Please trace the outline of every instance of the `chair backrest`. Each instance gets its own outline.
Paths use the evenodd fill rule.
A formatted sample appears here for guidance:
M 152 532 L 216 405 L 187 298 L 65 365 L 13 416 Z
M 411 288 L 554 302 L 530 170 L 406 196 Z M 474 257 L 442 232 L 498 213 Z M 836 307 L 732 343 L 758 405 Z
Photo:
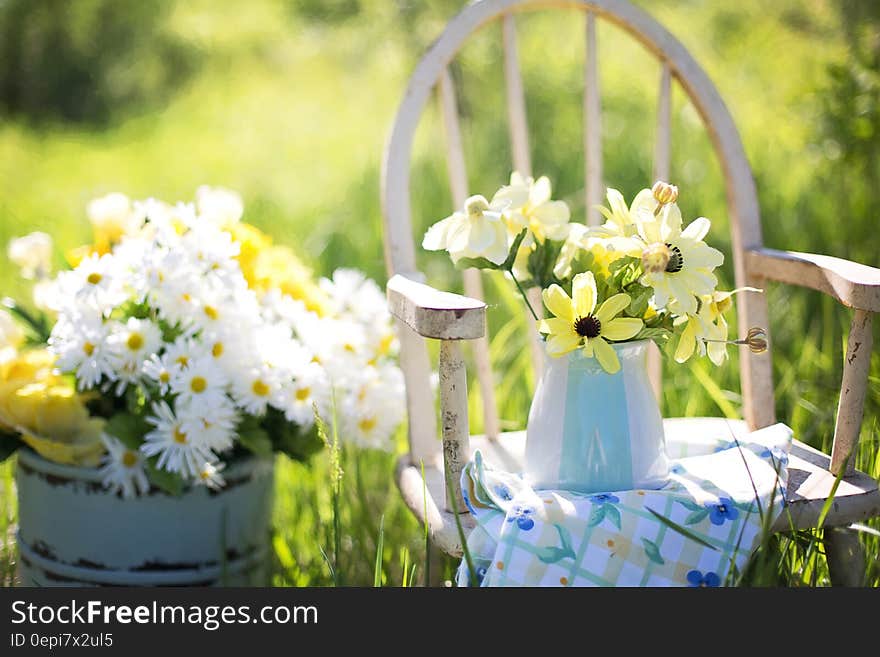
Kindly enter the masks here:
M 592 206 L 602 203 L 605 191 L 602 176 L 602 118 L 595 27 L 595 19 L 605 19 L 621 27 L 659 60 L 660 76 L 654 159 L 654 179 L 669 179 L 670 158 L 670 114 L 672 81 L 676 80 L 701 117 L 711 139 L 724 174 L 732 235 L 733 260 L 737 287 L 758 283 L 747 268 L 746 251 L 763 246 L 755 183 L 735 123 L 711 81 L 679 41 L 648 14 L 624 0 L 480 0 L 468 6 L 452 20 L 415 69 L 400 106 L 386 150 L 382 173 L 385 259 L 389 276 L 399 273 L 419 281 L 411 220 L 410 185 L 411 152 L 417 125 L 433 91 L 438 89 L 447 143 L 447 161 L 453 201 L 460 207 L 469 193 L 455 95 L 448 65 L 466 41 L 480 28 L 495 20 L 503 21 L 505 82 L 513 169 L 532 174 L 523 87 L 518 61 L 515 19 L 516 12 L 554 8 L 581 11 L 585 21 L 586 56 L 584 78 L 584 138 L 587 223 L 598 224 L 600 217 Z M 429 381 L 431 369 L 424 340 L 401 323 L 401 362 L 406 379 L 411 453 L 416 460 L 439 452 L 433 397 Z M 740 358 L 744 417 L 752 428 L 764 427 L 775 422 L 770 356 L 763 358 Z M 475 344 L 475 357 L 483 402 L 485 432 L 489 436 L 497 435 L 498 425 L 486 339 Z M 739 333 L 743 336 L 751 325 L 767 327 L 767 306 L 763 295 L 740 294 L 737 298 Z M 465 294 L 482 299 L 480 272 L 471 270 L 464 272 Z

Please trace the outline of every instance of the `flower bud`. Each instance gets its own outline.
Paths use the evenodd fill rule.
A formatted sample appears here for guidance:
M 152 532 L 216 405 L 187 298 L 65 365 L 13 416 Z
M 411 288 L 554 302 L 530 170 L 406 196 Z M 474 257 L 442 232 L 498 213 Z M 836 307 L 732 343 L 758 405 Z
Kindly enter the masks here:
M 647 246 L 643 251 L 641 257 L 641 262 L 645 272 L 658 273 L 665 271 L 671 257 L 671 253 L 669 247 L 665 244 L 661 242 L 656 242 Z
M 656 181 L 652 188 L 652 193 L 655 200 L 662 205 L 676 202 L 678 195 L 678 191 L 677 187 L 668 183 L 661 181 Z
M 749 329 L 746 338 L 746 343 L 752 353 L 758 354 L 766 352 L 768 348 L 767 335 L 765 329 L 758 327 L 753 327 Z
M 468 198 L 465 202 L 465 212 L 470 217 L 478 217 L 485 211 L 489 209 L 489 204 L 485 197 L 481 195 L 476 195 Z
M 10 260 L 21 268 L 21 273 L 24 278 L 31 279 L 43 279 L 50 273 L 53 243 L 52 238 L 44 232 L 33 232 L 26 236 L 13 239 L 9 242 L 7 254 Z

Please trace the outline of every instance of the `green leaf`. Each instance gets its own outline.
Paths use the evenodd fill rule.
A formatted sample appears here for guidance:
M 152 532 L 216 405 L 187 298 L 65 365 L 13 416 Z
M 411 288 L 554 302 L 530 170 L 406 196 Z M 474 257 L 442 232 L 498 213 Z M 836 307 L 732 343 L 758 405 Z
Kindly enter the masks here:
M 145 461 L 145 470 L 150 483 L 172 496 L 180 496 L 185 486 L 185 482 L 179 475 L 157 467 L 156 463 L 157 457 L 151 457 Z
M 142 416 L 123 411 L 115 414 L 110 417 L 106 423 L 104 431 L 109 435 L 117 438 L 127 447 L 133 450 L 137 450 L 143 442 L 145 434 L 152 428 L 145 420 Z
M 506 271 L 510 271 L 512 268 L 521 245 L 527 233 L 527 229 L 523 229 L 516 237 L 513 241 L 510 248 L 507 259 L 505 261 L 499 268 Z
M 256 455 L 263 457 L 270 457 L 273 452 L 273 447 L 272 442 L 267 431 L 260 428 L 252 428 L 245 432 L 238 431 L 238 437 L 241 445 Z
M 125 393 L 125 400 L 127 412 L 138 415 L 141 414 L 146 405 L 147 401 L 146 395 L 143 389 L 138 385 L 133 385 L 128 387 Z
M 562 547 L 548 546 L 540 548 L 537 553 L 539 560 L 545 563 L 555 563 L 564 558 L 575 558 L 576 555 L 572 548 L 570 534 L 566 528 L 558 524 L 554 524 L 554 527 L 557 531 Z
M 708 510 L 704 509 L 700 509 L 691 512 L 685 519 L 684 523 L 687 525 L 697 524 L 706 518 L 709 514 Z
M 570 532 L 567 528 L 559 524 L 555 524 L 560 540 L 564 549 L 572 552 L 572 556 L 574 556 Z
M 16 434 L 0 430 L 0 463 L 2 463 L 17 451 L 21 447 L 22 443 Z
M 588 527 L 594 527 L 598 525 L 605 519 L 606 511 L 606 505 L 602 504 L 604 505 L 594 506 L 588 520 Z
M 543 244 L 538 244 L 528 257 L 527 269 L 531 277 L 530 282 L 532 286 L 536 286 L 543 289 L 554 283 L 558 282 L 553 271 L 557 261 L 564 242 L 545 240 Z
M 9 297 L 4 297 L 0 303 L 11 313 L 25 323 L 29 330 L 28 341 L 31 344 L 45 344 L 49 338 L 50 330 L 46 316 L 41 313 L 34 315 L 20 305 L 13 299 Z
M 659 327 L 655 328 L 646 327 L 640 330 L 632 340 L 652 339 L 650 340 L 660 341 L 664 343 L 672 336 L 671 332 L 664 328 Z
M 660 565 L 665 564 L 665 560 L 661 556 L 659 548 L 654 542 L 646 538 L 642 538 L 643 547 L 647 557 L 652 561 Z
M 256 418 L 252 416 L 246 416 L 239 425 L 237 430 L 240 434 L 258 430 L 265 431 L 269 438 L 273 449 L 284 453 L 294 460 L 304 462 L 311 456 L 324 448 L 325 443 L 320 436 L 317 423 L 306 429 L 288 421 L 282 412 L 270 407 L 262 418 Z
M 687 529 L 668 518 L 648 507 L 644 508 L 659 520 L 663 524 L 680 534 L 691 540 L 711 549 L 717 551 L 717 547 L 697 536 Z
M 619 510 L 612 504 L 607 504 L 602 507 L 605 509 L 605 514 L 607 517 L 616 527 L 619 531 L 621 528 L 621 518 Z
M 652 289 L 637 284 L 630 292 L 631 296 L 631 301 L 626 313 L 632 317 L 642 317 L 647 310 L 649 301 L 653 291 Z
M 460 270 L 471 268 L 495 270 L 499 270 L 503 267 L 483 257 L 472 258 L 468 258 L 461 258 L 455 263 L 455 267 Z
M 690 500 L 683 499 L 675 500 L 687 509 L 692 511 L 696 511 L 704 509 L 706 507 L 701 506 Z

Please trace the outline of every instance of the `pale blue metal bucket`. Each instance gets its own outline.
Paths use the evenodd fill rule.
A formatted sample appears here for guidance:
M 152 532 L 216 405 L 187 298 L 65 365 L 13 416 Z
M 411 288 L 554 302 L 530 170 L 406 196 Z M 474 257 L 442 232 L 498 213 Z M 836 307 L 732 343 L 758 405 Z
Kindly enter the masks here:
M 137 498 L 125 499 L 102 488 L 99 470 L 51 463 L 25 447 L 18 454 L 16 477 L 19 505 L 19 577 L 23 586 L 65 586 L 120 585 L 125 586 L 268 585 L 269 538 L 274 480 L 274 460 L 251 458 L 231 463 L 223 473 L 228 486 L 216 492 L 201 486 L 190 487 L 178 498 L 154 489 Z

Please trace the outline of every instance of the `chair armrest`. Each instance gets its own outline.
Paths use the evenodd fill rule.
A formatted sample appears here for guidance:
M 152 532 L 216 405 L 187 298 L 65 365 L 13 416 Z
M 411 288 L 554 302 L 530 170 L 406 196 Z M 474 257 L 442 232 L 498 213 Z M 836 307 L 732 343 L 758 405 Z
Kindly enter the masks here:
M 486 304 L 478 300 L 438 290 L 399 274 L 392 277 L 388 282 L 386 292 L 390 312 L 422 337 L 444 340 L 476 339 L 485 336 Z
M 764 278 L 818 290 L 831 296 L 846 306 L 870 312 L 880 312 L 880 269 L 875 268 L 839 258 L 823 255 L 760 248 L 747 252 L 747 269 L 752 277 Z

